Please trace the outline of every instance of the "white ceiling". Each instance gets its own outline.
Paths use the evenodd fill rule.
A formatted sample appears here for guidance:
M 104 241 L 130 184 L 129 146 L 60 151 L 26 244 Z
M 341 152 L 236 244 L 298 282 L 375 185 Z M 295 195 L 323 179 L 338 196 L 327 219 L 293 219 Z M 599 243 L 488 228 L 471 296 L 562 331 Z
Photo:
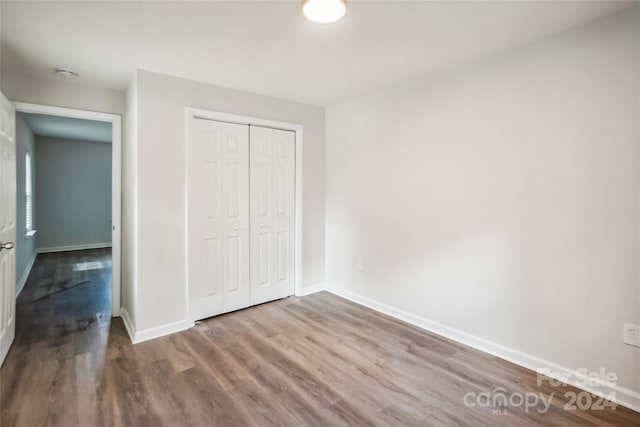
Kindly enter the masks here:
M 517 46 L 630 7 L 631 3 L 616 1 L 466 1 L 427 2 L 423 1 L 350 1 L 348 16 L 339 23 L 323 26 L 302 20 L 299 1 L 100 2 L 95 1 L 67 2 L 54 1 L 36 2 L 2 0 L 2 69 L 51 78 L 55 67 L 69 68 L 80 73 L 78 84 L 125 90 L 134 70 L 139 68 L 320 106 L 325 106 L 366 94 L 390 84 Z
M 70 118 L 40 114 L 24 113 L 18 113 L 22 114 L 29 127 L 35 135 L 61 139 L 68 139 L 84 141 L 110 143 L 112 142 L 112 123 L 81 119 Z

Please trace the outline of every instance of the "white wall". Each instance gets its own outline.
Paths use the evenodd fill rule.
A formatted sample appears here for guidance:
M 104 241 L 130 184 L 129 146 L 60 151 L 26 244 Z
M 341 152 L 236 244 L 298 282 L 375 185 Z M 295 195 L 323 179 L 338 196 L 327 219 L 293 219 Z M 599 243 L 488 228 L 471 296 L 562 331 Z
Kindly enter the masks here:
M 125 93 L 118 91 L 80 85 L 67 82 L 59 78 L 43 79 L 30 77 L 27 73 L 16 72 L 6 66 L 2 74 L 2 91 L 9 100 L 92 111 L 124 115 L 126 108 Z
M 137 78 L 138 125 L 137 160 L 137 221 L 138 245 L 137 249 L 136 328 L 142 330 L 187 320 L 186 283 L 186 133 L 186 106 L 300 124 L 304 126 L 303 285 L 307 288 L 324 282 L 324 109 L 144 71 L 138 71 Z
M 4 92 L 2 82 L 2 73 L 3 75 L 2 68 L 3 70 L 2 61 L 2 56 L 1 52 L 2 48 L 1 49 L 2 43 L 2 32 L 0 29 L 0 91 Z M 2 5 L 0 1 L 0 24 L 2 21 Z
M 32 167 L 35 159 L 35 137 L 21 113 L 16 113 L 16 186 L 17 190 L 16 213 L 16 287 L 19 288 L 23 285 L 35 255 L 35 236 L 26 236 L 26 210 L 25 183 L 26 179 L 25 168 L 25 158 L 26 152 L 30 153 L 32 159 Z M 33 166 L 31 172 L 31 179 L 33 190 L 36 186 L 35 177 L 35 169 Z M 32 212 L 35 212 L 36 202 L 32 197 Z
M 640 349 L 622 344 L 622 323 L 640 321 L 639 252 L 639 45 L 637 13 L 626 12 L 488 59 L 398 86 L 327 110 L 326 205 L 326 280 L 335 287 L 471 335 L 566 367 L 598 370 L 601 366 L 619 375 L 618 385 L 640 391 Z M 365 257 L 365 272 L 356 271 L 356 256 Z
M 37 136 L 35 160 L 36 178 L 35 198 L 37 205 L 35 210 L 37 227 L 36 241 L 38 249 L 43 250 L 71 247 L 102 247 L 110 245 L 112 237 L 111 228 L 111 191 L 112 145 L 108 143 L 60 139 Z
M 127 124 L 125 142 L 123 149 L 123 180 L 122 231 L 122 270 L 121 293 L 121 306 L 125 312 L 121 315 L 133 324 L 129 325 L 135 329 L 137 323 L 136 319 L 137 259 L 138 236 L 137 227 L 137 158 L 138 126 L 137 75 L 132 79 L 126 94 L 126 120 Z

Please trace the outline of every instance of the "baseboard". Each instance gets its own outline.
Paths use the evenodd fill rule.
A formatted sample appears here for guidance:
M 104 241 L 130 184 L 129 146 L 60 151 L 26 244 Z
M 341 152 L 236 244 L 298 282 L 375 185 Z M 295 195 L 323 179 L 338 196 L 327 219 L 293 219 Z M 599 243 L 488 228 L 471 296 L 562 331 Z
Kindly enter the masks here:
M 186 320 L 175 322 L 160 326 L 139 331 L 136 331 L 135 336 L 133 342 L 134 344 L 165 336 L 171 334 L 183 331 L 190 328 L 194 326 L 194 323 Z
M 127 310 L 123 307 L 121 307 L 120 312 L 120 316 L 122 319 L 126 330 L 132 343 L 135 343 L 135 328 L 133 325 L 132 319 L 130 317 Z
M 107 248 L 112 247 L 112 242 L 104 242 L 102 243 L 97 243 L 77 245 L 62 246 L 39 248 L 36 249 L 36 253 L 45 253 L 60 252 L 80 250 L 97 249 Z
M 25 285 L 34 264 L 37 255 L 38 254 L 34 252 L 30 258 L 24 271 L 17 284 L 16 297 L 16 298 L 19 296 L 23 289 Z
M 318 284 L 310 287 L 304 288 L 303 289 L 301 293 L 295 295 L 298 296 L 304 296 L 319 292 L 326 290 L 326 287 L 324 283 L 320 284 Z
M 560 365 L 484 339 L 390 306 L 383 303 L 331 285 L 327 285 L 325 290 L 343 298 L 403 321 L 428 331 L 500 358 L 531 370 L 545 374 L 549 372 L 557 375 L 548 375 L 555 379 L 559 379 L 568 384 L 598 396 L 607 397 L 615 396 L 614 402 L 635 411 L 640 412 L 640 393 L 623 387 L 608 384 L 601 380 L 594 386 L 585 386 L 586 383 L 594 384 L 593 378 L 587 378 L 585 374 L 575 369 L 571 369 Z
M 156 327 L 138 331 L 136 329 L 128 312 L 124 307 L 121 307 L 120 313 L 126 328 L 128 334 L 133 344 L 139 343 L 183 331 L 192 327 L 195 323 L 187 321 L 179 321 Z

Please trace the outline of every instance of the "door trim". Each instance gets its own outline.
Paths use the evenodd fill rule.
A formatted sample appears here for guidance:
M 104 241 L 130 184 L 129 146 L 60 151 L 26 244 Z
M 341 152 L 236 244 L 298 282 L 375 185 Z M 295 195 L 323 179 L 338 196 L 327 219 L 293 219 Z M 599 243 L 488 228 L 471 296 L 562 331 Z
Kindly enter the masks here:
M 266 127 L 295 132 L 295 207 L 294 230 L 295 234 L 294 243 L 294 295 L 299 296 L 304 295 L 303 284 L 303 262 L 302 258 L 303 240 L 303 125 L 235 114 L 207 110 L 191 107 L 186 108 L 185 122 L 186 142 L 189 143 L 189 122 L 191 118 L 217 121 L 245 125 Z M 187 317 L 190 321 L 197 320 L 191 318 L 189 303 L 188 267 L 185 272 L 186 290 L 186 306 Z M 185 229 L 188 229 L 188 203 L 186 203 L 185 222 Z M 189 169 L 188 156 L 185 157 L 187 176 Z M 188 251 L 185 251 L 185 265 L 188 265 Z M 186 182 L 185 195 L 188 190 L 188 178 Z M 188 233 L 186 233 L 186 244 L 188 249 Z
M 12 101 L 17 112 L 41 114 L 111 123 L 112 127 L 112 317 L 120 317 L 121 303 L 121 237 L 122 177 L 122 117 L 116 114 L 97 112 L 44 105 Z

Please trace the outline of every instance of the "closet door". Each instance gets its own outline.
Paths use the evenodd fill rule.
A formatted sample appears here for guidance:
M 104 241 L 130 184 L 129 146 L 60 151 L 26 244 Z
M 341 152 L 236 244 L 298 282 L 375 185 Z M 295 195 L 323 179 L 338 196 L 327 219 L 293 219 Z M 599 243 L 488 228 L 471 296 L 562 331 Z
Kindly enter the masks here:
M 294 205 L 295 189 L 295 132 L 254 126 L 250 126 L 250 210 L 251 214 L 250 225 L 251 255 L 250 259 L 251 271 L 251 305 L 257 304 L 285 297 L 294 294 Z
M 250 304 L 249 283 L 249 126 L 200 119 L 190 118 L 190 127 L 188 153 L 189 170 L 188 185 L 188 256 L 190 317 L 195 320 L 204 318 L 245 307 Z

